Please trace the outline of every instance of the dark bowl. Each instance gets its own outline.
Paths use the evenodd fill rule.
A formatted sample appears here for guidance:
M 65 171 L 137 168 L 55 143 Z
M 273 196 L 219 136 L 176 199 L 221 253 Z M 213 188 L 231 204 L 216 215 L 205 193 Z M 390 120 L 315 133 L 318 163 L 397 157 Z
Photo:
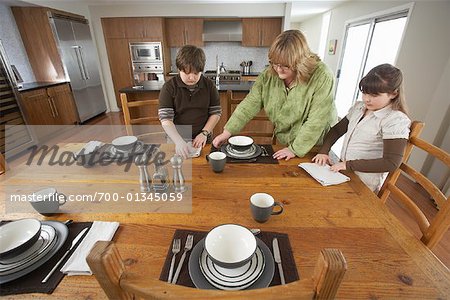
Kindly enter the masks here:
M 37 241 L 40 236 L 41 232 L 41 222 L 36 219 L 21 219 L 21 220 L 10 222 L 5 224 L 0 227 L 0 257 L 1 259 L 13 257 L 21 253 L 29 248 Z
M 250 149 L 252 146 L 254 142 L 254 141 L 251 137 L 243 136 L 234 136 L 230 138 L 229 137 L 228 142 L 233 149 L 240 152 L 244 152 Z

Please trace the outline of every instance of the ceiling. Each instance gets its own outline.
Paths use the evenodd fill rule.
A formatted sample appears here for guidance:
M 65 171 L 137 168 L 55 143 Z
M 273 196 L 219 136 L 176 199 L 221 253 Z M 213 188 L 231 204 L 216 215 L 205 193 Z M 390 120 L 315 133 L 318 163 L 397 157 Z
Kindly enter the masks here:
M 129 5 L 150 3 L 155 4 L 162 3 L 160 4 L 176 3 L 185 4 L 189 3 L 204 4 L 218 4 L 241 3 L 292 3 L 291 16 L 291 22 L 301 22 L 314 16 L 325 12 L 349 0 L 333 0 L 329 1 L 321 0 L 295 0 L 297 1 L 289 0 L 127 0 L 57 0 L 61 3 L 91 5 L 104 5 L 125 4 Z M 18 0 L 0 0 L 0 3 L 12 6 L 36 4 L 39 5 L 41 1 L 43 6 L 52 0 L 32 0 L 28 1 L 26 0 L 22 1 Z

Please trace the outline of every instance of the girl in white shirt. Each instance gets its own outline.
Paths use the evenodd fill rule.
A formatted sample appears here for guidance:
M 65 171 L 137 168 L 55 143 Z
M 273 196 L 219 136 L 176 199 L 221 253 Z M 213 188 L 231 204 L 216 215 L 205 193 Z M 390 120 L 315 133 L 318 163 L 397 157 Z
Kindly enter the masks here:
M 316 156 L 312 160 L 320 165 L 331 164 L 330 170 L 336 171 L 352 169 L 371 190 L 377 193 L 381 187 L 388 173 L 398 168 L 402 161 L 403 155 L 409 136 L 409 129 L 411 121 L 407 115 L 403 89 L 403 76 L 399 69 L 389 64 L 383 64 L 374 68 L 360 81 L 359 86 L 363 101 L 356 102 L 347 115 L 339 123 L 335 125 L 325 137 L 323 145 Z M 341 154 L 341 161 L 333 165 L 328 154 L 333 144 L 346 132 Z

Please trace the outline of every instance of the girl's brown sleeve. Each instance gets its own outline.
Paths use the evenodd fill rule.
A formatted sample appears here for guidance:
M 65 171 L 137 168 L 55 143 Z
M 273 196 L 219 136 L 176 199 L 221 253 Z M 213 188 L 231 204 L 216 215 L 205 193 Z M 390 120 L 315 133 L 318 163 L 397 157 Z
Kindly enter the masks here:
M 393 171 L 399 167 L 402 161 L 403 157 L 404 150 L 407 144 L 407 139 L 383 139 L 383 157 L 378 159 L 367 159 L 351 160 L 346 162 L 346 168 L 351 170 L 356 171 L 371 173 L 376 173 L 389 172 Z
M 321 154 L 328 154 L 333 144 L 343 135 L 347 132 L 348 128 L 349 120 L 345 117 L 339 121 L 336 125 L 332 127 L 325 137 L 324 140 L 323 144 L 321 148 L 318 153 Z

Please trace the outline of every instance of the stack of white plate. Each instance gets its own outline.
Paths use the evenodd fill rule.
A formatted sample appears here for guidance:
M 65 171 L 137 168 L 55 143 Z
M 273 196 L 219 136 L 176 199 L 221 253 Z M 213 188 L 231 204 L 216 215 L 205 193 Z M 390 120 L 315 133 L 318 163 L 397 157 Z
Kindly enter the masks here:
M 68 235 L 68 229 L 66 225 L 62 223 L 54 221 L 45 221 L 41 222 L 39 235 L 36 240 L 30 246 L 25 249 L 21 249 L 20 245 L 28 242 L 32 239 L 28 233 L 24 233 L 22 238 L 11 240 L 11 227 L 20 228 L 20 224 L 27 223 L 29 218 L 26 223 L 22 220 L 8 223 L 0 227 L 0 244 L 4 245 L 4 249 L 6 255 L 2 255 L 0 259 L 0 284 L 14 280 L 27 274 L 33 271 L 42 265 L 58 252 L 66 240 Z M 23 228 L 15 232 L 19 235 L 27 230 Z M 5 245 L 7 242 L 11 245 Z
M 236 268 L 224 268 L 217 265 L 211 260 L 207 254 L 206 250 L 203 250 L 199 259 L 199 263 L 201 271 L 204 276 L 209 283 L 218 289 L 225 290 L 238 290 L 245 289 L 249 287 L 258 280 L 263 273 L 265 265 L 264 255 L 258 246 L 252 259 L 243 266 Z

